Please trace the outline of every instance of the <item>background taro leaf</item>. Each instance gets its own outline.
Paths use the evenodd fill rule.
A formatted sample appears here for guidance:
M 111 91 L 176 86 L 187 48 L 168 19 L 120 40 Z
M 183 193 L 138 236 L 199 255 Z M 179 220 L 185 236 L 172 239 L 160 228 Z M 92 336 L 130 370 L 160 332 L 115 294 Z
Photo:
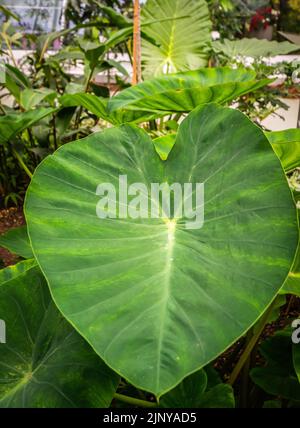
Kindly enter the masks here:
M 281 131 L 266 132 L 265 134 L 268 139 L 272 145 L 275 152 L 281 161 L 284 168 L 287 173 L 300 166 L 300 129 L 289 129 Z
M 248 38 L 244 38 L 242 39 L 232 40 L 226 39 L 222 41 L 217 40 L 212 42 L 212 47 L 214 51 L 218 54 L 223 54 L 229 58 L 233 58 L 237 56 L 263 57 L 281 55 L 287 54 L 299 50 L 299 46 L 285 41 L 286 42 L 269 41 L 264 39 Z
M 235 401 L 234 397 L 233 388 L 229 384 L 220 383 L 207 391 L 202 395 L 201 399 L 198 404 L 198 408 L 235 408 Z
M 111 113 L 108 112 L 107 108 L 108 100 L 97 96 L 92 94 L 82 93 L 76 93 L 72 94 L 66 94 L 62 96 L 59 100 L 62 106 L 66 107 L 75 106 L 81 106 L 85 108 L 96 116 L 114 124 L 131 123 L 138 123 L 148 121 L 165 115 L 168 112 L 158 113 L 149 112 L 141 111 L 129 111 L 121 109 Z
M 59 98 L 60 104 L 65 107 L 74 107 L 81 106 L 85 108 L 89 111 L 97 116 L 107 120 L 107 113 L 106 109 L 107 105 L 107 100 L 103 98 L 96 96 L 92 94 L 84 93 L 75 93 L 73 94 L 65 94 Z
M 250 373 L 253 382 L 269 394 L 292 400 L 299 401 L 300 399 L 300 383 L 297 377 L 293 361 L 293 347 L 297 347 L 299 345 L 293 345 L 291 338 L 291 328 L 277 332 L 274 336 L 266 340 L 260 347 L 260 351 L 268 364 L 264 367 L 253 368 Z
M 207 364 L 245 332 L 261 315 L 278 291 L 289 271 L 296 247 L 298 234 L 296 212 L 283 170 L 263 132 L 238 111 L 208 104 L 192 112 L 180 125 L 175 145 L 166 162 L 159 158 L 148 135 L 142 129 L 127 125 L 106 130 L 62 147 L 37 168 L 27 194 L 25 208 L 29 234 L 35 254 L 49 282 L 54 299 L 62 312 L 91 344 L 108 365 L 136 386 L 160 396 L 176 386 L 183 378 Z M 150 183 L 205 183 L 205 221 L 202 229 L 186 229 L 186 217 L 174 222 L 161 219 L 99 219 L 96 215 L 96 206 L 100 198 L 96 194 L 97 185 L 108 182 L 114 185 L 118 194 L 119 175 L 127 174 L 128 184 L 143 183 L 149 188 Z
M 25 226 L 15 228 L 11 229 L 7 232 L 0 236 L 0 246 L 1 246 L 7 249 L 11 252 L 26 259 L 33 258 L 33 255 L 28 236 L 27 231 L 27 227 Z
M 230 385 L 222 383 L 221 379 L 215 381 L 218 377 L 216 373 L 213 373 L 214 379 L 213 385 L 210 378 L 214 370 L 209 366 L 209 373 L 206 375 L 206 370 L 203 369 L 187 377 L 176 387 L 165 395 L 163 395 L 160 401 L 160 407 L 165 408 L 231 408 L 235 407 L 235 401 L 232 387 Z
M 168 73 L 196 69 L 206 65 L 207 59 L 207 53 L 205 53 L 205 44 L 211 40 L 210 32 L 211 30 L 211 23 L 207 4 L 205 0 L 147 0 L 146 5 L 141 9 L 142 23 L 146 21 L 157 21 L 152 24 L 144 27 L 144 32 L 157 41 L 158 47 L 144 39 L 142 42 L 142 59 L 145 66 L 144 76 L 151 77 L 164 73 Z
M 226 103 L 244 94 L 267 84 L 270 80 L 266 79 L 259 81 L 255 81 L 255 71 L 239 68 L 235 70 L 225 67 L 209 68 L 188 72 L 169 75 L 146 81 L 132 87 L 126 89 L 110 99 L 108 103 L 108 109 L 109 113 L 116 112 L 121 109 L 132 110 L 140 110 L 156 112 L 166 111 L 166 115 L 169 112 L 189 112 L 199 105 L 211 102 Z
M 6 343 L 0 345 L 0 407 L 49 407 L 109 407 L 118 383 L 118 377 L 108 368 L 104 364 L 84 340 L 80 336 L 63 318 L 51 300 L 45 279 L 34 260 L 28 260 L 0 271 L 0 315 L 6 324 Z
M 263 407 L 264 408 L 281 408 L 281 402 L 278 400 L 268 400 L 264 402 Z
M 206 374 L 204 370 L 200 370 L 184 379 L 179 385 L 162 397 L 160 403 L 160 407 L 165 408 L 195 408 L 199 407 L 199 403 L 203 394 L 206 389 L 207 385 L 207 378 Z
M 21 92 L 20 93 L 20 102 L 21 106 L 26 110 L 29 110 L 37 106 L 40 102 L 44 100 L 51 101 L 56 97 L 56 92 L 48 88 L 44 88 L 36 89 L 27 88 Z
M 5 143 L 27 128 L 32 126 L 47 116 L 56 111 L 56 109 L 48 108 L 37 108 L 37 109 L 22 113 L 14 113 L 3 116 L 0 116 L 0 145 Z

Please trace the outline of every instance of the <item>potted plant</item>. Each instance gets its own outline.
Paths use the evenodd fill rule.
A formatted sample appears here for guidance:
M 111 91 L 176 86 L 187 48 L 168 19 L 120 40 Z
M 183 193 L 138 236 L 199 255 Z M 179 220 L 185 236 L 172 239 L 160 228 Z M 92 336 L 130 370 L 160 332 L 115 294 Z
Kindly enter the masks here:
M 279 16 L 279 12 L 275 9 L 269 6 L 267 7 L 262 7 L 256 10 L 255 14 L 251 18 L 249 26 L 249 33 L 250 37 L 255 37 L 259 39 L 263 39 L 272 40 L 273 32 L 273 28 L 277 21 Z

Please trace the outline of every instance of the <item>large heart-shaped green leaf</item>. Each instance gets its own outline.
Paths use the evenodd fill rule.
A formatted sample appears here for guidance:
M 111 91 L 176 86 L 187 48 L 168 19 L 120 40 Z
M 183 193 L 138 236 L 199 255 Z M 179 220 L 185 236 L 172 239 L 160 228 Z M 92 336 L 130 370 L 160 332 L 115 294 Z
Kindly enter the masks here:
M 265 85 L 270 81 L 267 79 L 255 81 L 255 72 L 241 68 L 235 69 L 224 67 L 206 68 L 195 71 L 173 74 L 146 81 L 132 87 L 126 89 L 110 99 L 108 103 L 108 113 L 115 113 L 122 109 L 129 110 L 160 112 L 164 111 L 169 112 L 188 112 L 192 110 L 197 106 L 211 102 L 224 103 L 228 102 L 242 95 Z
M 0 318 L 6 322 L 6 343 L 0 344 L 0 407 L 108 407 L 112 399 L 118 384 L 118 377 L 105 365 L 84 340 L 80 336 L 63 318 L 51 300 L 46 282 L 34 260 L 28 260 L 0 271 Z
M 166 162 L 162 161 L 156 153 L 150 138 L 142 129 L 128 125 L 110 129 L 62 147 L 37 168 L 27 194 L 25 208 L 29 234 L 35 255 L 47 278 L 58 307 L 95 349 L 108 365 L 135 385 L 159 396 L 171 389 L 185 377 L 208 363 L 240 336 L 260 317 L 280 287 L 288 273 L 295 251 L 298 233 L 295 207 L 283 170 L 263 132 L 238 111 L 208 104 L 192 112 L 180 126 L 175 145 Z M 127 175 L 128 184 L 143 183 L 148 190 L 151 183 L 205 183 L 205 218 L 203 228 L 186 229 L 187 219 L 183 216 L 177 222 L 160 218 L 124 218 L 98 219 L 95 209 L 100 198 L 96 194 L 97 185 L 105 183 L 115 185 L 118 196 L 119 175 Z
M 159 46 L 156 46 L 144 39 L 142 43 L 142 57 L 145 68 L 144 75 L 153 77 L 163 73 L 175 72 L 196 69 L 207 64 L 207 52 L 205 52 L 205 46 L 211 39 L 211 24 L 208 7 L 205 0 L 147 0 L 146 4 L 142 9 L 142 22 L 149 21 L 154 21 L 151 25 L 145 26 L 144 30 L 150 37 L 154 38 Z

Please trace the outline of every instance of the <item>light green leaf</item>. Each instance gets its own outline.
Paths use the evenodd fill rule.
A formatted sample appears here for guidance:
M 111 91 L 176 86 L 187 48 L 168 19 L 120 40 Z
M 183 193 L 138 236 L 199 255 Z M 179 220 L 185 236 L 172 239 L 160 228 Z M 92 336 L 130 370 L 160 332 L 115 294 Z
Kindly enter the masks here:
M 48 108 L 39 108 L 37 109 L 22 113 L 14 113 L 3 116 L 0 116 L 0 144 L 4 144 L 8 141 L 13 138 L 19 133 L 25 130 L 25 129 L 34 125 L 42 119 L 56 111 L 56 109 Z
M 5 82 L 4 84 L 7 89 L 15 98 L 19 103 L 20 98 L 20 94 L 21 90 L 26 88 L 30 88 L 30 83 L 27 77 L 18 69 L 9 64 L 5 64 L 5 68 L 3 72 L 5 73 Z
M 0 236 L 0 246 L 1 246 L 7 249 L 11 252 L 16 254 L 26 259 L 29 259 L 33 257 L 33 255 L 28 236 L 27 229 L 26 225 L 21 227 L 13 228 L 4 234 Z
M 207 59 L 207 55 L 205 51 L 205 46 L 211 39 L 210 33 L 211 29 L 211 24 L 208 7 L 205 0 L 147 0 L 146 5 L 141 9 L 142 23 L 146 21 L 154 21 L 151 25 L 144 26 L 144 31 L 151 37 L 156 40 L 159 45 L 158 47 L 146 40 L 142 40 L 142 59 L 145 66 L 144 74 L 147 78 L 163 74 L 189 70 L 193 70 L 206 65 Z
M 284 168 L 287 173 L 300 166 L 300 129 L 286 129 L 288 130 L 269 132 L 265 132 L 266 136 L 272 145 L 275 152 L 279 158 Z
M 226 103 L 246 93 L 254 90 L 267 84 L 270 80 L 255 81 L 255 72 L 240 68 L 235 70 L 225 67 L 209 68 L 188 72 L 164 76 L 144 82 L 124 90 L 109 100 L 108 109 L 109 113 L 116 112 L 120 109 L 159 112 L 165 111 L 167 115 L 169 112 L 189 112 L 199 105 L 205 104 L 211 102 Z
M 217 40 L 212 42 L 212 48 L 216 53 L 223 54 L 229 58 L 233 58 L 238 56 L 249 57 L 264 57 L 288 54 L 289 53 L 299 50 L 299 46 L 293 44 L 286 41 L 285 42 L 269 41 L 264 39 L 248 38 L 241 39 L 233 40 L 226 39 L 222 41 Z
M 180 125 L 175 145 L 165 163 L 156 153 L 151 139 L 142 129 L 127 125 L 106 130 L 62 147 L 37 168 L 28 190 L 25 209 L 29 233 L 34 252 L 49 282 L 52 294 L 59 308 L 110 367 L 134 385 L 153 393 L 158 397 L 172 389 L 188 375 L 203 367 L 247 331 L 261 315 L 277 293 L 290 268 L 297 243 L 298 231 L 295 206 L 282 167 L 262 131 L 238 111 L 208 104 L 192 112 Z M 151 183 L 205 183 L 205 218 L 203 228 L 187 229 L 187 218 L 183 216 L 177 222 L 160 218 L 120 218 L 101 220 L 95 215 L 99 198 L 95 192 L 100 183 L 114 184 L 118 198 L 119 175 L 125 174 L 129 184 L 144 183 L 149 190 Z
M 0 314 L 6 325 L 6 344 L 0 344 L 0 407 L 20 408 L 51 407 L 109 407 L 118 383 L 118 377 L 108 368 L 104 364 L 84 340 L 80 336 L 63 318 L 51 300 L 45 279 L 33 260 L 28 260 L 0 271 Z
M 56 96 L 56 92 L 48 88 L 44 88 L 33 90 L 35 89 L 26 88 L 28 89 L 26 89 L 20 93 L 20 103 L 22 107 L 26 110 L 30 110 L 37 106 L 41 101 L 46 100 L 54 99 Z
M 129 111 L 121 109 L 115 112 L 109 113 L 107 109 L 108 100 L 97 96 L 92 94 L 80 93 L 75 93 L 73 94 L 66 94 L 60 97 L 59 101 L 62 106 L 67 107 L 76 106 L 81 106 L 85 108 L 96 116 L 116 125 L 124 123 L 138 123 L 143 122 L 162 116 L 162 114 L 149 112 L 139 111 Z
M 85 108 L 89 111 L 97 116 L 107 120 L 107 110 L 106 112 L 107 101 L 103 98 L 96 96 L 92 94 L 82 93 L 75 93 L 73 94 L 66 94 L 60 97 L 59 100 L 60 104 L 65 107 L 74 107 L 81 106 Z
M 157 152 L 161 159 L 165 161 L 167 158 L 175 143 L 177 134 L 168 134 L 163 136 L 155 138 L 153 141 L 153 143 Z

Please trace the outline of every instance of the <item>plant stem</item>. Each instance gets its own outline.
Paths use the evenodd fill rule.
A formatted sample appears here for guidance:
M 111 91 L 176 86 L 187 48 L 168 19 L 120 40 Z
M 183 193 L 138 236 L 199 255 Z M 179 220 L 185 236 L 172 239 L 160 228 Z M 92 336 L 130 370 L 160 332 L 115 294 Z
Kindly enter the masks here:
M 33 175 L 28 168 L 21 157 L 14 148 L 12 151 L 14 155 L 18 161 L 20 165 L 24 170 L 29 177 L 30 179 L 34 176 Z
M 15 58 L 13 52 L 12 47 L 10 43 L 9 38 L 5 35 L 7 34 L 2 34 L 3 37 L 8 49 L 10 57 L 12 61 L 15 68 L 18 68 L 18 66 Z
M 54 145 L 54 149 L 57 150 L 58 146 L 57 141 L 57 137 L 56 120 L 56 116 L 57 115 L 53 114 L 53 133 Z
M 276 297 L 264 313 L 260 320 L 260 322 L 255 333 L 249 342 L 241 356 L 232 373 L 228 381 L 228 384 L 233 385 L 238 377 L 241 371 L 248 359 L 253 349 L 260 337 L 260 336 L 264 329 L 268 321 L 271 312 L 275 304 L 277 297 Z
M 285 312 L 285 316 L 289 316 L 288 315 L 294 302 L 295 298 L 295 296 L 293 295 L 291 295 L 289 301 Z
M 240 402 L 242 408 L 247 408 L 248 395 L 249 377 L 249 372 L 251 364 L 251 354 L 250 354 L 246 361 L 244 366 L 242 370 L 241 387 L 241 404 Z M 253 328 L 251 328 L 248 332 L 246 338 L 246 346 L 250 341 L 253 336 Z
M 138 84 L 141 80 L 141 32 L 140 11 L 140 7 L 139 0 L 134 0 L 134 19 L 133 42 L 133 70 L 132 85 Z
M 89 85 L 94 73 L 95 67 L 93 68 L 91 68 L 85 84 L 84 93 L 87 93 L 88 91 Z M 80 106 L 78 111 L 76 115 L 75 124 L 75 128 L 78 129 L 79 127 L 80 122 L 80 118 L 82 114 L 83 108 L 84 107 Z
M 0 101 L 0 110 L 2 111 L 3 115 L 6 115 L 6 113 Z
M 120 401 L 136 406 L 149 408 L 153 408 L 157 407 L 157 404 L 152 402 L 143 400 L 117 393 L 115 393 L 114 396 L 114 398 Z

